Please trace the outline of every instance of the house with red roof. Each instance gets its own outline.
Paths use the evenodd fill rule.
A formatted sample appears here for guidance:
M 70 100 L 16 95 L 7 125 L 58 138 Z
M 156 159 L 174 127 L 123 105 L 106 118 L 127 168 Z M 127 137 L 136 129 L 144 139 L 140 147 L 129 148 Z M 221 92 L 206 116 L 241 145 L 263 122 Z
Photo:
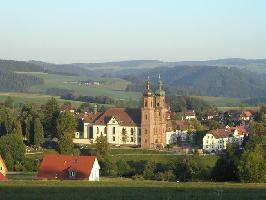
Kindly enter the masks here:
M 6 180 L 6 176 L 7 168 L 4 161 L 1 156 L 0 154 L 0 181 Z
M 80 180 L 99 181 L 99 173 L 100 167 L 97 158 L 94 156 L 75 156 L 67 155 L 49 154 L 45 154 L 43 158 L 43 160 L 40 166 L 37 177 L 38 179 L 57 180 L 55 179 L 62 180 Z
M 248 134 L 247 133 L 244 127 L 240 126 L 236 126 L 238 127 L 230 127 L 223 129 L 215 129 L 208 132 L 203 138 L 203 150 L 206 152 L 218 152 L 226 149 L 229 143 L 230 144 L 236 144 L 240 147 L 241 147 L 244 141 L 244 137 Z

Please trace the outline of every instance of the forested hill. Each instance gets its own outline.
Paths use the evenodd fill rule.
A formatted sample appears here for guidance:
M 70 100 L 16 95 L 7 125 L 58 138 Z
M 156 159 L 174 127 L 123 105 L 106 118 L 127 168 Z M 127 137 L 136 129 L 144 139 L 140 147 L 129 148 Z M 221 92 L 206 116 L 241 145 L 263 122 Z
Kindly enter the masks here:
M 168 90 L 170 92 L 182 94 L 214 96 L 237 97 L 251 98 L 254 97 L 261 97 L 266 96 L 266 80 L 264 76 L 256 74 L 246 70 L 234 68 L 219 67 L 207 66 L 197 66 L 193 67 L 185 66 L 178 66 L 170 68 L 166 67 L 160 68 L 156 68 L 149 71 L 151 79 L 155 84 L 158 78 L 158 74 L 161 74 L 161 77 L 165 84 L 165 86 Z M 131 77 L 127 77 L 127 79 L 136 80 L 135 85 L 136 85 L 135 89 L 139 89 L 138 84 L 139 79 Z M 136 77 L 141 77 L 141 79 L 145 79 L 145 75 L 135 74 Z M 131 88 L 127 88 L 133 90 L 134 90 L 134 85 L 131 85 Z
M 15 91 L 22 92 L 27 90 L 30 86 L 43 83 L 43 79 L 36 77 L 23 74 L 17 74 L 13 72 L 6 70 L 0 69 L 0 91 Z
M 44 68 L 38 65 L 34 65 L 36 64 L 21 61 L 5 60 L 0 60 L 0 69 L 5 70 L 11 71 L 28 72 L 42 72 Z

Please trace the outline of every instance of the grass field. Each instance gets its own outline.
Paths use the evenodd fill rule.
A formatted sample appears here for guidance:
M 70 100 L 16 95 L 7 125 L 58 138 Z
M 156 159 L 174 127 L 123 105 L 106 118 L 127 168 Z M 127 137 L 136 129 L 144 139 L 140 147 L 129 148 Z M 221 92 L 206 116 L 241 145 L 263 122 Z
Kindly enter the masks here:
M 17 103 L 28 103 L 43 104 L 47 102 L 51 97 L 50 95 L 37 94 L 29 93 L 24 93 L 4 92 L 0 92 L 0 103 L 4 102 L 8 96 L 12 97 L 16 104 Z M 57 96 L 52 96 L 55 97 L 58 101 L 58 102 L 62 104 L 65 102 L 71 102 L 71 104 L 75 106 L 79 106 L 82 102 L 76 101 L 64 100 Z
M 12 177 L 8 181 L 0 182 L 0 200 L 22 200 L 43 199 L 72 200 L 76 199 L 109 200 L 136 200 L 140 199 L 147 200 L 175 200 L 173 199 L 188 200 L 238 200 L 238 199 L 245 200 L 261 200 L 266 199 L 266 184 L 255 184 L 233 183 L 193 182 L 182 183 L 170 182 L 148 181 L 134 181 L 130 179 L 110 178 L 101 178 L 100 182 L 76 181 L 42 181 L 26 179 L 24 180 L 18 180 Z M 34 177 L 34 173 L 30 176 Z
M 122 79 L 116 78 L 109 78 L 111 77 L 103 78 L 93 78 L 78 76 L 68 76 L 53 74 L 44 73 L 36 72 L 31 72 L 30 74 L 44 79 L 44 84 L 34 86 L 30 88 L 30 92 L 39 93 L 44 93 L 47 89 L 52 88 L 56 88 L 73 90 L 77 95 L 100 96 L 108 96 L 113 97 L 119 99 L 126 99 L 130 98 L 135 99 L 140 99 L 141 93 L 135 92 L 126 92 L 124 91 L 127 86 L 129 82 Z M 102 81 L 105 83 L 99 86 L 95 85 L 86 86 L 84 85 L 79 85 L 79 81 L 87 81 L 85 80 L 98 81 Z M 25 73 L 23 72 L 16 72 L 19 73 Z

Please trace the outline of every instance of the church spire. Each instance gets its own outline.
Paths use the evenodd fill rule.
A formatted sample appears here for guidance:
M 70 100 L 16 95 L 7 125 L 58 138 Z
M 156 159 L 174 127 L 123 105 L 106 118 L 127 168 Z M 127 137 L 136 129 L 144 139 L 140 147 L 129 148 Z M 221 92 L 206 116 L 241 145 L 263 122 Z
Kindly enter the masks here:
M 165 96 L 165 92 L 162 88 L 163 83 L 162 82 L 160 74 L 159 73 L 158 80 L 158 88 L 155 93 L 157 97 L 158 96 Z
M 152 92 L 150 79 L 149 76 L 149 71 L 148 74 L 146 84 L 146 90 L 144 94 L 146 96 L 152 96 Z

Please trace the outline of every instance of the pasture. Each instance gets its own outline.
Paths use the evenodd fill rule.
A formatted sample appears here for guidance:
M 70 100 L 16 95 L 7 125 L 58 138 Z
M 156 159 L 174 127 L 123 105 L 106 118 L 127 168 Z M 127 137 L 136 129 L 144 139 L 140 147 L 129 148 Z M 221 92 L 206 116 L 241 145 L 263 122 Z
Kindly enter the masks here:
M 28 91 L 35 93 L 45 93 L 47 89 L 51 88 L 55 88 L 72 90 L 75 94 L 79 95 L 96 96 L 106 96 L 113 97 L 117 99 L 127 99 L 131 98 L 136 100 L 140 98 L 141 93 L 135 92 L 126 92 L 125 90 L 129 82 L 122 79 L 116 78 L 107 77 L 99 78 L 94 78 L 78 76 L 69 76 L 54 74 L 43 73 L 37 72 L 31 72 L 30 74 L 44 79 L 44 84 L 32 86 Z M 89 81 L 93 81 L 102 82 L 102 84 L 98 85 L 79 85 L 80 81 Z M 23 72 L 16 72 L 19 73 L 25 73 Z
M 20 180 L 10 177 L 8 181 L 0 182 L 0 200 L 12 200 L 21 199 L 19 200 L 51 199 L 64 200 L 73 199 L 112 200 L 134 200 L 138 199 L 153 200 L 172 200 L 177 199 L 202 200 L 200 199 L 211 200 L 215 199 L 220 200 L 249 200 L 251 199 L 262 200 L 266 198 L 266 184 L 225 183 L 203 182 L 184 182 L 180 183 L 174 182 L 152 181 L 139 181 L 122 178 L 101 178 L 100 182 L 76 181 L 43 181 L 35 180 L 34 174 L 31 174 L 32 178 L 33 179 L 27 178 Z

